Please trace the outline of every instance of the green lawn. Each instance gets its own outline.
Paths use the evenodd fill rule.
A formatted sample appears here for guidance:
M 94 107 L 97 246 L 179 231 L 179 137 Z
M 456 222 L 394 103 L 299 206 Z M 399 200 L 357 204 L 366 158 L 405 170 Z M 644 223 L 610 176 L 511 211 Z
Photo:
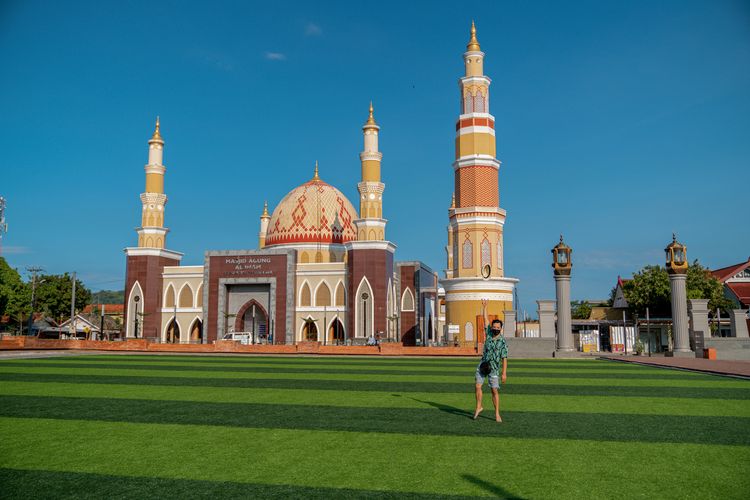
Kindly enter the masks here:
M 472 421 L 474 360 L 335 357 L 231 357 L 101 355 L 0 361 L 0 498 L 266 497 L 303 498 L 417 498 L 491 496 L 519 498 L 750 498 L 750 381 L 594 360 L 510 360 L 508 383 L 502 390 L 503 425 L 494 422 L 488 390 L 483 418 Z

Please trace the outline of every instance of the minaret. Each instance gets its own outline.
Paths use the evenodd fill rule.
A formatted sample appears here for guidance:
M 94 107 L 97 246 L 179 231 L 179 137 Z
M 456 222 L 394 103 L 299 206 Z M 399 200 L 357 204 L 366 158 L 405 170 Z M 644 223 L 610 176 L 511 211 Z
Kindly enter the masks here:
M 163 163 L 163 153 L 164 141 L 160 134 L 160 122 L 157 116 L 155 130 L 151 138 L 148 142 L 149 148 L 148 162 L 145 167 L 146 177 L 145 192 L 140 195 L 142 206 L 142 225 L 137 229 L 138 235 L 138 247 L 145 248 L 157 248 L 162 249 L 166 247 L 166 235 L 168 231 L 164 226 L 164 213 L 167 197 L 164 193 L 164 174 L 166 169 Z
M 360 194 L 360 219 L 355 222 L 357 228 L 359 241 L 385 241 L 385 232 L 386 220 L 382 218 L 382 197 L 385 186 L 381 181 L 381 166 L 382 154 L 378 149 L 378 136 L 380 127 L 375 122 L 372 103 L 370 103 L 369 116 L 363 127 L 364 149 L 360 154 L 361 166 L 361 181 L 358 185 L 358 190 Z
M 265 248 L 265 241 L 268 227 L 271 217 L 268 212 L 267 200 L 264 204 L 263 212 L 260 217 L 260 221 L 259 244 L 258 242 L 259 249 Z
M 449 223 L 447 227 L 447 236 L 448 242 L 445 248 L 447 256 L 447 267 L 444 272 L 447 279 L 453 278 L 453 267 L 454 257 L 457 253 L 453 236 L 453 229 L 451 224 Z M 455 191 L 452 195 L 451 204 L 448 211 L 450 221 L 456 206 L 456 202 Z
M 481 304 L 483 299 L 489 300 L 488 316 L 503 319 L 505 310 L 511 309 L 515 279 L 504 278 L 503 259 L 503 234 L 506 212 L 499 207 L 499 184 L 498 179 L 500 162 L 496 157 L 494 117 L 489 113 L 489 87 L 492 81 L 483 72 L 484 54 L 477 39 L 476 28 L 472 21 L 469 43 L 463 57 L 466 74 L 459 79 L 461 111 L 456 127 L 454 173 L 455 199 L 449 211 L 448 268 L 444 285 L 446 292 L 446 322 L 460 327 L 460 339 L 467 344 L 483 341 Z
M 125 331 L 127 338 L 159 337 L 162 325 L 160 320 L 163 294 L 162 286 L 163 282 L 162 274 L 165 266 L 179 266 L 183 254 L 166 249 L 166 235 L 168 231 L 164 226 L 164 208 L 168 198 L 164 193 L 164 174 L 166 169 L 163 164 L 163 151 L 164 141 L 161 136 L 159 118 L 157 117 L 155 130 L 149 142 L 148 162 L 145 166 L 146 179 L 145 192 L 140 195 L 142 206 L 142 215 L 141 226 L 136 229 L 138 234 L 138 246 L 125 248 L 126 260 L 126 269 L 124 307 Z

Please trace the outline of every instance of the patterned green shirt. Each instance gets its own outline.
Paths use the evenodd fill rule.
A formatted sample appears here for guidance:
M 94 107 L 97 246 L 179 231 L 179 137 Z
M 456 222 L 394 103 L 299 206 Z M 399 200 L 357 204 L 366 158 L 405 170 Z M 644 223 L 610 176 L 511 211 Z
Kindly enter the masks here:
M 494 338 L 492 336 L 491 327 L 487 325 L 486 332 L 486 336 L 481 362 L 489 361 L 491 366 L 491 376 L 498 376 L 501 364 L 501 360 L 508 357 L 508 351 L 506 341 L 503 335 L 501 334 Z

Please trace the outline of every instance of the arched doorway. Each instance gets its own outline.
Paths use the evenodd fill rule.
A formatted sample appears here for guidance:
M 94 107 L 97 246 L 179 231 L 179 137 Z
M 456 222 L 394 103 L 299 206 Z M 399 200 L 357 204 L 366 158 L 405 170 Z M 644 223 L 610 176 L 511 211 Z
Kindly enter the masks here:
M 315 323 L 312 319 L 307 319 L 303 325 L 302 336 L 303 340 L 308 341 L 318 341 L 318 332 L 317 327 Z
M 166 330 L 165 341 L 167 343 L 180 343 L 180 330 L 179 325 L 174 317 L 172 319 L 168 325 Z
M 345 343 L 345 334 L 343 326 L 339 319 L 335 318 L 331 323 L 329 327 L 328 333 L 328 337 L 329 341 L 338 345 Z
M 202 322 L 200 319 L 196 319 L 193 324 L 190 330 L 190 342 L 200 343 L 203 341 Z
M 235 322 L 235 332 L 245 332 L 251 334 L 251 341 L 255 343 L 259 343 L 268 337 L 268 314 L 263 306 L 253 299 L 243 305 L 238 312 Z

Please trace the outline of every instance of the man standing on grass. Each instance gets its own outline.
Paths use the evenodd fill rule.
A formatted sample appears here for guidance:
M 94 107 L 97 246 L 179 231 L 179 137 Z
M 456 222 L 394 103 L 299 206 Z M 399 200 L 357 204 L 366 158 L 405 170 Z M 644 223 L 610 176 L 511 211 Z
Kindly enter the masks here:
M 502 422 L 500 415 L 499 382 L 505 383 L 507 376 L 507 362 L 508 352 L 505 339 L 502 334 L 503 324 L 501 320 L 496 319 L 489 323 L 487 312 L 487 299 L 482 299 L 482 311 L 486 328 L 486 335 L 482 358 L 475 374 L 476 409 L 473 418 L 476 420 L 482 411 L 482 400 L 483 396 L 482 387 L 486 378 L 480 371 L 480 366 L 487 361 L 491 367 L 488 375 L 489 383 L 492 393 L 492 399 L 495 411 L 495 422 Z M 503 368 L 501 374 L 499 373 L 501 363 Z

